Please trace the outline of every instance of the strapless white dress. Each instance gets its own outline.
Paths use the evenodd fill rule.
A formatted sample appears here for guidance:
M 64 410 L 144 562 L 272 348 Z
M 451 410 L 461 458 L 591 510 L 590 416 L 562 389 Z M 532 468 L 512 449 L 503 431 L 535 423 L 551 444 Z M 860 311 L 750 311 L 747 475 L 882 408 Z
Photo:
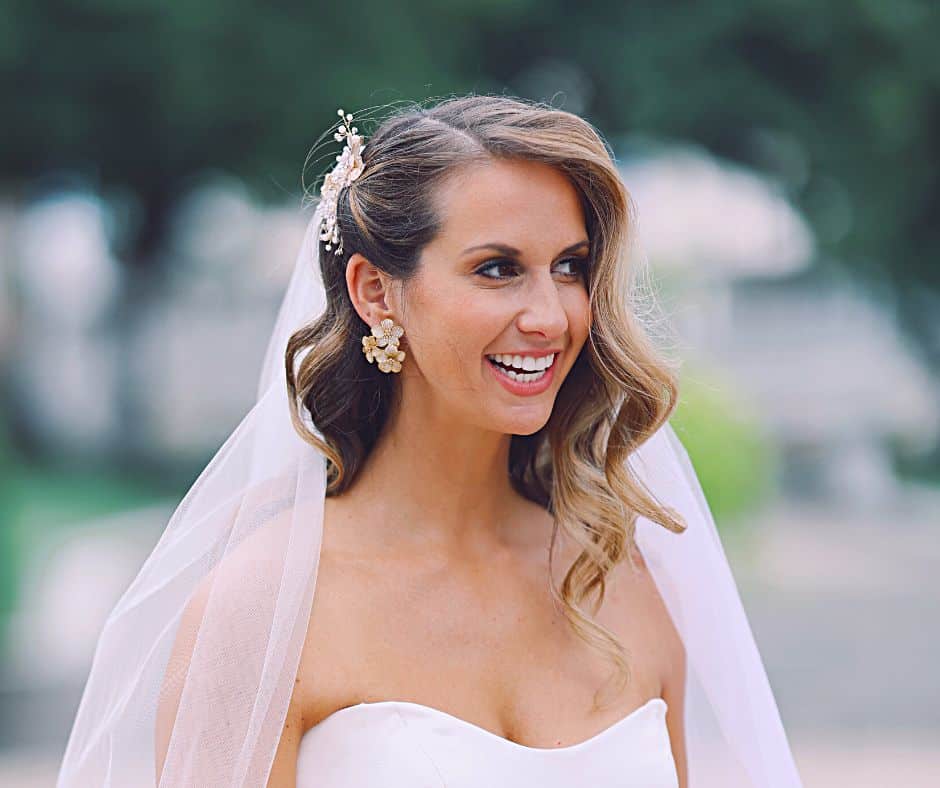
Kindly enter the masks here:
M 299 744 L 296 788 L 480 788 L 527 788 L 566 788 L 582 785 L 598 788 L 678 788 L 678 780 L 665 719 L 668 704 L 657 696 L 604 730 L 581 743 L 559 748 L 532 747 L 515 743 L 479 726 L 432 707 L 406 701 L 365 702 L 337 710 L 306 731 Z

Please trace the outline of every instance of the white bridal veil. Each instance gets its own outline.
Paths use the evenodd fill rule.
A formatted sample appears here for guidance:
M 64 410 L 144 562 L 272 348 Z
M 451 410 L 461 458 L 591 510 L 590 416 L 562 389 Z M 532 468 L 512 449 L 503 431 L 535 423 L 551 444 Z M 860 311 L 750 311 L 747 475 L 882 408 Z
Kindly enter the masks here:
M 289 335 L 325 310 L 325 298 L 317 260 L 319 207 L 309 225 L 265 355 L 256 403 L 218 451 L 179 504 L 153 551 L 105 622 L 62 762 L 57 788 L 172 786 L 265 787 L 283 728 L 316 587 L 326 476 L 324 455 L 300 438 L 290 421 L 283 359 Z M 668 423 L 629 458 L 636 472 L 659 501 L 679 512 L 689 528 L 679 535 L 640 517 L 636 540 L 687 649 L 686 740 L 691 788 L 796 788 L 800 783 L 779 713 L 713 519 L 685 450 Z M 156 740 L 169 741 L 162 777 L 157 784 Z M 186 604 L 198 615 L 185 617 L 199 624 L 180 626 Z M 171 663 L 171 653 L 192 654 L 191 659 Z M 175 720 L 165 714 L 179 702 Z M 173 650 L 177 637 L 186 648 Z

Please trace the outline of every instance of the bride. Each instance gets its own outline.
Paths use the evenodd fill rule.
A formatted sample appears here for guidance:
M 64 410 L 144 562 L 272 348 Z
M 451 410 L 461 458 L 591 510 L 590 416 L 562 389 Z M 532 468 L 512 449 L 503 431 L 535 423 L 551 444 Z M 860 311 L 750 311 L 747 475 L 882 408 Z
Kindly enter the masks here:
M 153 552 L 105 625 L 60 771 L 58 786 L 453 786 L 641 786 L 645 787 L 800 786 L 779 714 L 710 513 L 690 463 L 667 421 L 677 404 L 678 375 L 651 345 L 635 306 L 641 265 L 630 198 L 602 136 L 582 118 L 546 105 L 503 96 L 469 95 L 393 112 L 366 139 L 347 112 L 332 132 L 344 149 L 327 175 L 270 342 L 255 405 L 183 499 Z

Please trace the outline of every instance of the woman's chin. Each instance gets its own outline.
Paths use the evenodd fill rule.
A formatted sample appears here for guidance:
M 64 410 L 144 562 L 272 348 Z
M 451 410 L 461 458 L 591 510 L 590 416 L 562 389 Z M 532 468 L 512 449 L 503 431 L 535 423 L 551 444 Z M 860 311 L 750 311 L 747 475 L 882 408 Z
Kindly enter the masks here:
M 501 431 L 508 434 L 524 436 L 536 433 L 546 425 L 551 414 L 551 409 L 543 406 L 537 406 L 533 403 L 532 405 L 515 407 L 503 417 L 498 419 Z

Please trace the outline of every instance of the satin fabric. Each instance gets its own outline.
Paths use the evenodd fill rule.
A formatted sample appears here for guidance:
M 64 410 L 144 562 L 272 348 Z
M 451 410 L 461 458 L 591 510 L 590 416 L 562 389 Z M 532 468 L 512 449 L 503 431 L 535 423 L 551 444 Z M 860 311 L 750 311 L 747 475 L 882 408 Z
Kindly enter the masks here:
M 569 788 L 578 784 L 603 788 L 677 788 L 678 782 L 665 720 L 668 704 L 661 698 L 654 698 L 588 740 L 556 749 L 520 745 L 465 720 L 424 705 L 402 701 L 368 702 L 338 710 L 305 732 L 298 751 L 297 788 L 476 788 Z

